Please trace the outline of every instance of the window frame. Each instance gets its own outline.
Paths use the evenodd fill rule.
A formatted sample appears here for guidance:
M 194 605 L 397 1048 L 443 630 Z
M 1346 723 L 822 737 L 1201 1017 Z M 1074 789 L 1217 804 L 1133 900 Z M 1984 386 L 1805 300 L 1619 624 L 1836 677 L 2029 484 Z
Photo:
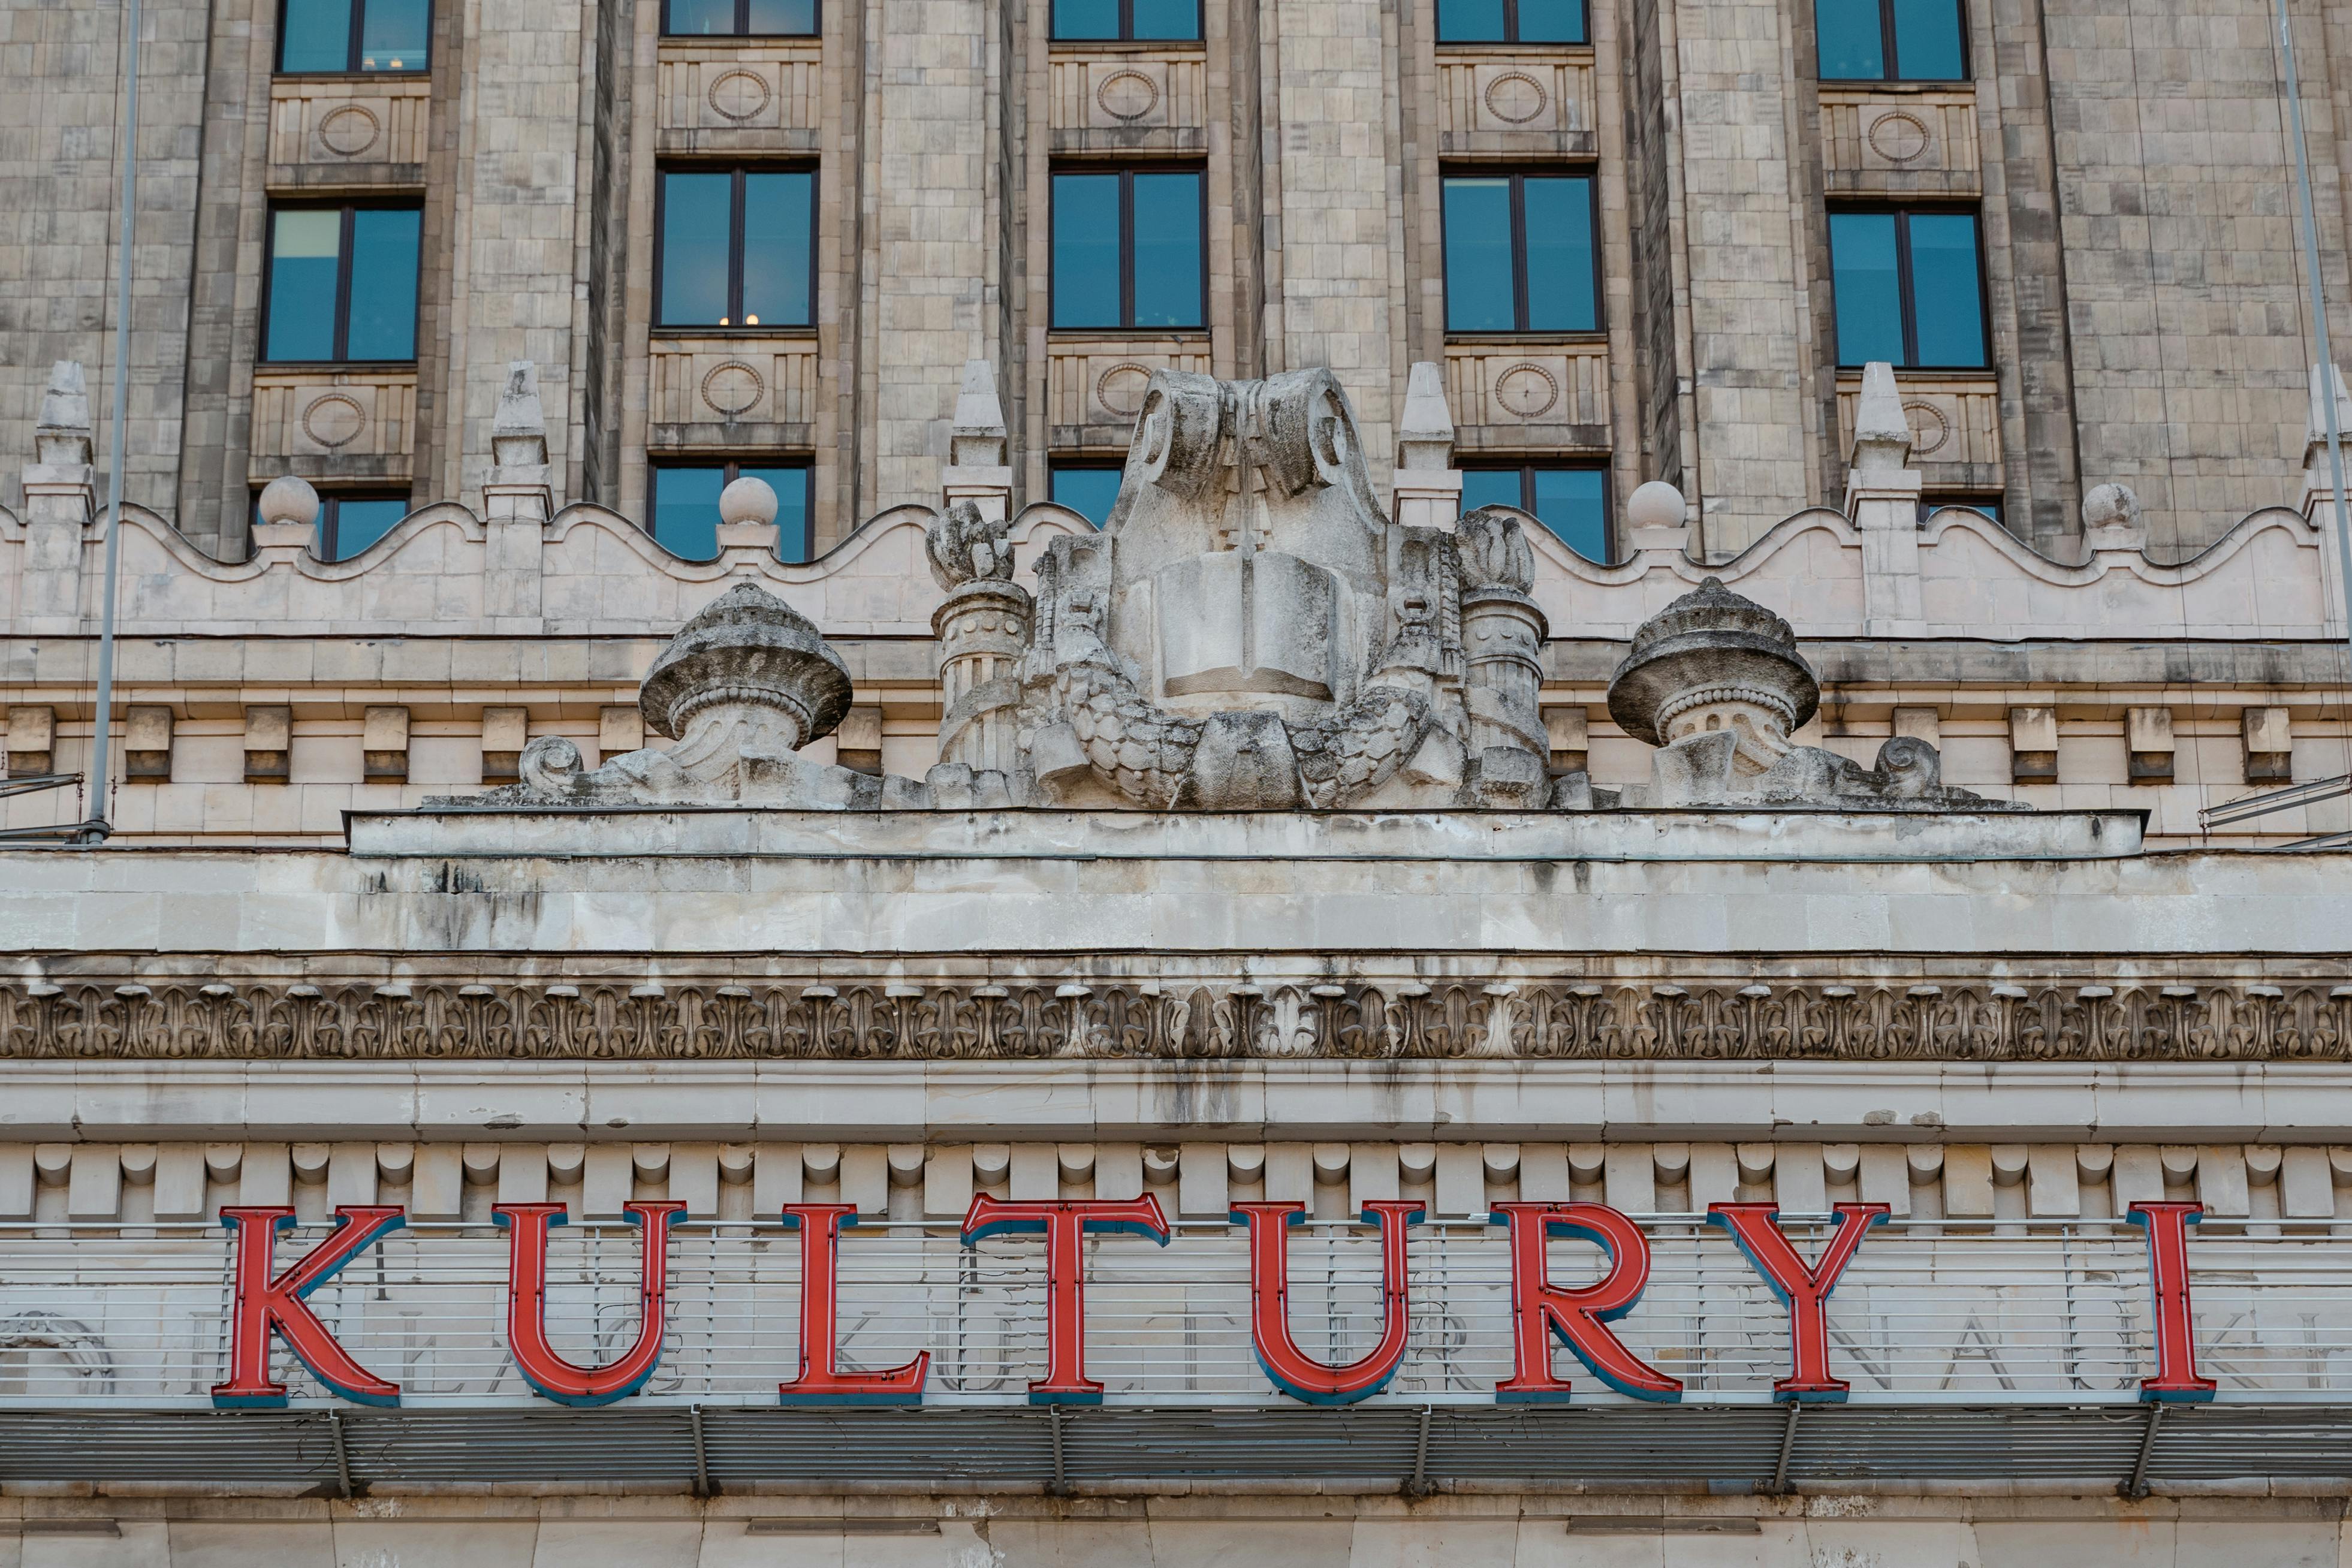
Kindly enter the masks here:
M 1115 36 L 1108 37 L 1064 37 L 1054 30 L 1055 14 L 1054 0 L 1045 0 L 1048 9 L 1048 40 L 1051 45 L 1080 46 L 1141 43 L 1148 45 L 1198 45 L 1205 43 L 1205 0 L 1192 0 L 1194 31 L 1189 37 L 1137 39 L 1134 35 L 1134 0 L 1118 0 L 1118 29 Z M 748 1 L 738 0 L 739 5 Z M 1506 0 L 1514 5 L 1517 0 Z
M 1522 40 L 1519 36 L 1519 10 L 1522 0 L 1501 0 L 1504 9 L 1504 37 L 1500 39 L 1456 39 L 1445 37 L 1438 23 L 1436 13 L 1433 13 L 1432 26 L 1435 45 L 1450 48 L 1588 48 L 1592 47 L 1591 7 L 1589 0 L 1580 0 L 1581 40 Z
M 424 300 L 422 201 L 414 197 L 271 201 L 267 204 L 258 312 L 258 342 L 256 367 L 264 371 L 320 365 L 391 367 L 417 365 Z M 419 216 L 417 313 L 412 323 L 411 354 L 401 359 L 352 359 L 348 354 L 355 214 L 361 211 L 415 211 Z M 278 214 L 299 211 L 337 211 L 341 216 L 333 334 L 333 357 L 326 359 L 279 359 L 271 355 L 270 334 Z
M 1817 5 L 1814 13 L 1814 56 L 1815 79 L 1823 86 L 1837 87 L 1874 83 L 1899 85 L 1949 85 L 1975 81 L 1969 0 L 1949 0 L 1956 13 L 1960 55 L 1958 74 L 1953 77 L 1920 78 L 1901 74 L 1895 27 L 1895 0 L 1876 0 L 1882 56 L 1886 73 L 1879 77 L 1825 77 L 1821 74 L 1821 31 Z M 1516 0 L 1506 0 L 1506 5 L 1516 5 Z
M 807 520 L 809 552 L 806 561 L 787 561 L 779 551 L 778 559 L 787 564 L 805 564 L 818 559 L 815 532 L 814 456 L 803 453 L 699 454 L 675 451 L 648 456 L 646 466 L 648 476 L 643 531 L 658 544 L 655 523 L 658 502 L 658 473 L 665 469 L 706 470 L 716 467 L 721 470 L 721 490 L 742 476 L 742 468 L 797 468 L 803 476 L 803 516 Z
M 278 0 L 273 53 L 273 76 L 317 79 L 353 76 L 367 79 L 426 75 L 433 68 L 435 23 L 436 0 L 425 0 L 425 60 L 417 68 L 367 70 L 360 67 L 366 8 L 371 0 L 350 0 L 351 24 L 347 45 L 347 65 L 339 71 L 289 70 L 284 64 L 288 10 L 303 0 Z M 736 0 L 740 7 L 747 0 Z
M 818 226 L 823 210 L 819 165 L 805 161 L 695 163 L 660 162 L 656 167 L 653 247 L 652 335 L 799 335 L 814 331 L 818 309 L 818 260 L 821 245 Z M 810 175 L 808 280 L 809 321 L 802 323 L 758 324 L 668 324 L 660 321 L 666 263 L 667 178 L 672 174 L 725 174 L 731 176 L 728 268 L 728 315 L 731 321 L 742 315 L 747 175 L 803 174 Z
M 348 560 L 379 542 L 383 536 L 360 552 L 345 552 L 340 549 L 340 507 L 345 500 L 397 500 L 404 507 L 404 518 L 414 510 L 411 493 L 405 489 L 375 491 L 354 489 L 320 492 L 320 510 L 316 527 L 317 542 L 322 559 L 332 561 Z
M 719 34 L 685 34 L 670 30 L 672 0 L 660 0 L 659 37 L 666 39 L 716 39 L 814 38 L 822 37 L 824 19 L 824 0 L 812 0 L 812 26 L 806 32 L 781 33 L 755 33 L 749 30 L 751 0 L 733 0 L 737 26 L 732 32 Z
M 1609 461 L 1605 458 L 1528 457 L 1514 461 L 1463 459 L 1457 464 L 1464 472 L 1517 473 L 1521 488 L 1517 508 L 1541 523 L 1542 520 L 1534 507 L 1537 468 L 1598 473 L 1601 477 L 1601 506 L 1603 547 L 1608 558 L 1593 563 L 1605 566 L 1618 563 L 1620 557 L 1619 526 L 1612 502 L 1613 478 Z M 1574 547 L 1545 525 L 1557 542 L 1574 552 Z
M 1050 334 L 1157 336 L 1207 335 L 1210 331 L 1210 234 L 1206 164 L 1186 161 L 1058 163 L 1048 166 L 1046 237 L 1048 256 L 1047 323 Z M 1139 326 L 1135 323 L 1134 281 L 1135 263 L 1133 183 L 1137 174 L 1187 174 L 1196 175 L 1200 205 L 1199 283 L 1202 322 L 1195 327 Z M 1056 324 L 1061 268 L 1054 253 L 1058 177 L 1065 175 L 1118 175 L 1119 179 L 1119 324 L 1063 327 Z
M 1456 328 L 1452 322 L 1450 289 L 1440 284 L 1446 337 L 1478 338 L 1590 339 L 1604 334 L 1609 324 L 1606 315 L 1598 165 L 1584 163 L 1557 166 L 1501 165 L 1492 167 L 1451 163 L 1440 166 L 1440 269 L 1447 266 L 1446 226 L 1447 185 L 1452 180 L 1508 178 L 1510 184 L 1511 255 L 1513 273 L 1513 317 L 1520 324 L 1528 319 L 1528 289 L 1524 187 L 1527 179 L 1580 179 L 1586 183 L 1593 261 L 1590 279 L 1593 325 L 1589 328 L 1531 328 L 1522 324 L 1507 329 Z
M 1834 205 L 1826 209 L 1825 216 L 1891 215 L 1895 220 L 1897 293 L 1906 360 L 1893 368 L 1906 373 L 1953 375 L 1990 374 L 1996 368 L 1981 208 L 1966 204 L 1916 203 L 1907 205 L 1880 202 Z M 1979 317 L 1984 363 L 1974 365 L 1927 364 L 1918 362 L 1916 310 L 1908 220 L 1915 214 L 1969 216 L 1973 223 Z M 1833 237 L 1830 241 L 1831 326 L 1833 338 L 1837 338 L 1835 368 L 1839 371 L 1860 371 L 1866 362 L 1848 362 L 1837 324 L 1837 267 Z
M 1061 507 L 1082 518 L 1084 514 L 1066 503 L 1053 500 L 1054 479 L 1056 474 L 1068 471 L 1123 473 L 1125 459 L 1121 457 L 1106 454 L 1099 456 L 1083 455 L 1048 458 L 1045 503 Z M 1101 524 L 1090 519 L 1085 520 L 1098 531 L 1108 521 L 1107 517 Z

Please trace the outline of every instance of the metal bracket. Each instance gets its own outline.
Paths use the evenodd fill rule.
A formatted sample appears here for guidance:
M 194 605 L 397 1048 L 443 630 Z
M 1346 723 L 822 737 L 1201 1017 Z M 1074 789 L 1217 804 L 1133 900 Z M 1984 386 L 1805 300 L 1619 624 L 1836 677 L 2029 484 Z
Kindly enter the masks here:
M 2147 1479 L 2155 1441 L 2167 1406 L 2165 1401 L 2150 1401 L 2148 1417 L 2144 1427 L 2131 1474 L 2118 1489 L 2122 1498 L 2136 1501 L 2143 1500 L 2150 1493 Z
M 1047 1488 L 1047 1495 L 1058 1498 L 1069 1496 L 1070 1491 L 1066 1474 L 1064 1426 L 1066 1408 L 1058 1403 L 1048 1406 L 1053 1474 Z
M 1417 1425 L 1412 1474 L 1402 1483 L 1402 1493 L 1407 1500 L 1419 1500 L 1433 1495 L 1434 1489 L 1428 1479 L 1427 1471 L 1428 1445 L 1433 1415 L 1433 1406 L 1425 1404 L 1420 1408 Z
M 1782 1432 L 1774 1470 L 1770 1479 L 1760 1489 L 1766 1495 L 1785 1496 L 1790 1491 L 1789 1477 L 1794 1443 L 1801 1413 L 1805 1407 L 1801 1401 L 1790 1400 L 1787 1406 L 1787 1415 Z
M 701 1404 L 689 1405 L 689 1412 L 695 1466 L 694 1496 L 708 1498 L 712 1494 L 709 1473 L 703 1410 Z
M 330 1414 L 340 1486 L 340 1495 L 346 1500 L 353 1498 L 355 1494 L 352 1473 L 346 1426 L 342 1411 L 331 1409 Z

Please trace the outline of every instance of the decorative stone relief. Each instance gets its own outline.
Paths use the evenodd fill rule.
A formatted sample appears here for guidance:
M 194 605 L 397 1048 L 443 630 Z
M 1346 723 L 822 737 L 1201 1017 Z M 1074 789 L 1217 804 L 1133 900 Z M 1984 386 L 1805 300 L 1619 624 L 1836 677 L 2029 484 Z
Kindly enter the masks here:
M 808 983 L 719 975 L 656 985 L 488 978 L 478 982 L 61 984 L 0 985 L 0 1059 L 557 1059 L 1460 1058 L 1594 1060 L 2338 1061 L 2352 1056 L 2352 997 L 2342 985 L 2111 987 L 2085 983 L 1839 984 L 1827 977 L 1786 984 L 1541 983 L 1469 976 L 1375 984 L 1260 984 L 1239 979 L 1176 984 L 1078 976 L 1033 984 L 909 984 L 903 976 Z

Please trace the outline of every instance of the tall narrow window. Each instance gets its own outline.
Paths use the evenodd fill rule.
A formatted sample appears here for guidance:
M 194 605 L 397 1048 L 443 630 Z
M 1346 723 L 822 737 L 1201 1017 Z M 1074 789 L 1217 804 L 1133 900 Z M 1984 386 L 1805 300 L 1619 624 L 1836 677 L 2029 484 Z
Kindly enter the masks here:
M 1600 467 L 1536 464 L 1509 467 L 1465 468 L 1461 507 L 1465 513 L 1486 505 L 1515 506 L 1532 514 L 1568 546 L 1589 560 L 1606 564 L 1613 559 L 1607 507 L 1607 471 Z
M 1118 464 L 1057 462 L 1050 469 L 1050 500 L 1076 511 L 1099 529 L 1106 525 L 1118 494 L 1122 469 Z
M 656 325 L 739 330 L 807 326 L 813 323 L 815 177 L 813 171 L 668 169 L 660 174 Z
M 1056 41 L 1192 41 L 1202 37 L 1201 0 L 1052 0 L 1052 38 Z
M 288 74 L 422 72 L 429 67 L 430 0 L 281 0 L 278 71 Z
M 1839 363 L 1850 367 L 1881 360 L 1900 367 L 1978 370 L 1987 366 L 1987 333 L 1976 216 L 1963 211 L 1833 211 L 1829 217 Z
M 1591 331 L 1599 324 L 1592 179 L 1580 175 L 1481 174 L 1449 175 L 1443 182 L 1447 330 L 1455 332 L 1537 331 Z
M 1815 0 L 1819 74 L 1824 81 L 1853 80 L 1948 81 L 1967 79 L 1968 67 L 1962 0 Z
M 818 0 L 663 0 L 663 33 L 676 37 L 809 37 L 819 33 Z
M 270 363 L 397 363 L 415 359 L 421 213 L 414 206 L 275 207 L 270 216 L 262 359 Z
M 1583 43 L 1588 41 L 1585 0 L 1436 0 L 1437 41 L 1441 43 Z
M 782 561 L 799 563 L 812 558 L 811 500 L 812 469 L 806 459 L 745 459 L 738 461 L 661 463 L 650 470 L 649 531 L 665 549 L 688 561 L 707 561 L 718 556 L 719 500 L 722 490 L 738 478 L 757 478 L 768 483 L 777 498 L 778 554 Z
M 1197 170 L 1132 169 L 1056 173 L 1052 177 L 1052 326 L 1057 329 L 1197 330 L 1204 325 L 1203 175 Z

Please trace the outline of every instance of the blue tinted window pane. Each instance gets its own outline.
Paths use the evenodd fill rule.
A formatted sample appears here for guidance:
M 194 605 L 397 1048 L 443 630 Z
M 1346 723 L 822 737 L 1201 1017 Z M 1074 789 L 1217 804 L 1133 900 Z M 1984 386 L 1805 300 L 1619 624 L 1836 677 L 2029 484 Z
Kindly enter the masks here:
M 336 559 L 348 559 L 358 554 L 378 541 L 407 514 L 408 505 L 404 498 L 337 498 L 331 502 L 334 511 L 334 547 Z
M 1202 175 L 1196 173 L 1138 174 L 1133 177 L 1134 278 L 1135 326 L 1192 328 L 1203 325 L 1202 214 Z
M 1118 177 L 1115 174 L 1057 174 L 1053 177 L 1053 325 L 1058 329 L 1120 326 Z
M 1482 507 L 1496 505 L 1520 507 L 1523 503 L 1520 470 L 1513 469 L 1468 469 L 1464 471 L 1461 511 L 1466 514 Z
M 334 322 L 341 226 L 340 210 L 278 211 L 273 215 L 268 312 L 265 333 L 265 358 L 273 361 L 321 361 L 334 357 Z
M 1535 513 L 1549 531 L 1578 553 L 1591 561 L 1607 563 L 1608 554 L 1603 472 L 1594 468 L 1539 468 L 1534 469 Z
M 1591 331 L 1596 326 L 1596 274 L 1590 185 L 1587 179 L 1543 177 L 1525 180 L 1524 196 L 1528 289 L 1528 331 Z
M 806 325 L 811 323 L 812 236 L 814 175 L 806 172 L 749 174 L 745 178 L 743 307 L 745 325 Z
M 811 468 L 803 465 L 784 467 L 740 467 L 739 477 L 759 479 L 769 484 L 777 497 L 778 552 L 780 559 L 791 563 L 807 562 L 813 556 L 809 501 Z
M 423 71 L 428 65 L 429 0 L 366 0 L 362 28 L 360 68 L 366 71 Z
M 1138 40 L 1191 40 L 1201 37 L 1199 0 L 1132 0 L 1133 37 Z
M 1436 10 L 1437 38 L 1442 42 L 1480 42 L 1503 41 L 1506 37 L 1504 0 L 1437 0 Z
M 1920 364 L 1939 367 L 1982 367 L 1986 363 L 1986 343 L 1979 276 L 1976 219 L 1969 214 L 1914 214 L 1908 218 L 1914 305 Z
M 353 248 L 347 357 L 352 361 L 415 359 L 421 214 L 414 209 L 362 209 L 353 214 Z
M 1447 328 L 1454 331 L 1508 331 L 1516 328 L 1508 179 L 1502 178 L 1455 178 L 1444 181 Z
M 1962 40 L 1958 0 L 1894 0 L 1894 16 L 1898 78 L 1909 80 L 1955 80 L 1962 78 Z
M 706 36 L 732 35 L 735 26 L 735 0 L 667 0 L 666 24 L 668 33 L 673 36 Z
M 1817 43 L 1820 77 L 1825 80 L 1857 79 L 1883 79 L 1887 76 L 1878 0 L 1816 0 Z
M 651 518 L 654 539 L 673 554 L 690 561 L 710 560 L 717 556 L 718 500 L 725 482 L 723 467 L 661 468 L 652 470 Z
M 667 173 L 662 175 L 662 248 L 658 321 L 664 325 L 720 325 L 729 313 L 728 297 L 732 182 L 730 174 Z
M 816 0 L 750 0 L 748 31 L 752 36 L 785 36 L 812 35 L 816 32 Z
M 352 6 L 349 0 L 286 0 L 283 12 L 278 69 L 285 72 L 341 72 L 349 69 Z
M 1118 494 L 1121 474 L 1118 468 L 1056 468 L 1051 473 L 1051 501 L 1078 512 L 1099 529 L 1105 525 Z
M 1894 214 L 1830 214 L 1834 301 L 1839 363 L 1851 366 L 1881 360 L 1897 365 L 1905 364 Z
M 1116 39 L 1118 35 L 1118 0 L 1053 0 L 1053 37 L 1057 39 Z
M 1581 43 L 1586 41 L 1584 0 L 1518 0 L 1518 39 L 1523 42 L 1553 42 Z

